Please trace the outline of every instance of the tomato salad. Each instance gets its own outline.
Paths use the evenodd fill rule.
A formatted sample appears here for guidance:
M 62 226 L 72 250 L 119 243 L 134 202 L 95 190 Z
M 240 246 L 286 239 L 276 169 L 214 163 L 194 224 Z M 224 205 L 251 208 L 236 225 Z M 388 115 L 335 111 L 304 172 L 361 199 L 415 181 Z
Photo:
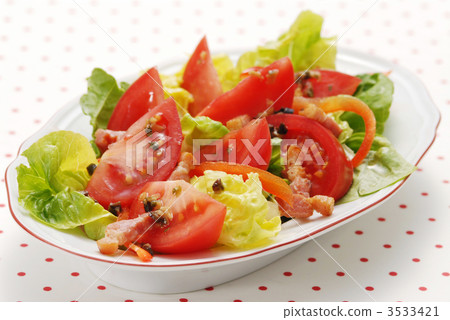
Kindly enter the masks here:
M 88 80 L 88 92 L 79 100 L 84 113 L 90 117 L 93 130 L 93 138 L 90 142 L 82 135 L 67 131 L 54 132 L 42 138 L 23 153 L 29 163 L 18 167 L 20 202 L 38 220 L 60 230 L 81 227 L 89 238 L 96 240 L 100 252 L 111 255 L 127 250 L 135 252 L 142 261 L 150 261 L 154 253 L 173 254 L 199 251 L 222 245 L 243 249 L 267 245 L 281 230 L 281 223 L 291 218 L 307 219 L 315 213 L 330 216 L 337 202 L 347 202 L 377 191 L 409 175 L 415 169 L 401 157 L 382 134 L 392 100 L 393 84 L 383 73 L 351 75 L 334 70 L 336 51 L 331 39 L 320 37 L 321 17 L 309 11 L 301 13 L 291 28 L 277 40 L 243 54 L 235 65 L 227 55 L 211 55 L 206 37 L 202 38 L 184 67 L 174 75 L 161 75 L 156 67 L 150 68 L 131 84 L 117 83 L 113 77 L 100 69 L 94 69 Z

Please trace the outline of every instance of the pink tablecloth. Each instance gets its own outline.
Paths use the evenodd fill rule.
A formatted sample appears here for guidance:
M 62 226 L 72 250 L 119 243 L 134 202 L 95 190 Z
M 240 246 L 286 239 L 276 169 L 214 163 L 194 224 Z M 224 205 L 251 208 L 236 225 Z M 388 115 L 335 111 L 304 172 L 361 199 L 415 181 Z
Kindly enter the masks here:
M 21 142 L 35 132 L 65 103 L 86 90 L 85 80 L 93 67 L 101 67 L 119 77 L 137 72 L 138 68 L 131 58 L 143 66 L 150 66 L 181 53 L 189 54 L 203 34 L 207 34 L 211 49 L 217 52 L 230 48 L 255 46 L 275 37 L 287 28 L 301 10 L 311 9 L 325 17 L 324 33 L 328 35 L 343 35 L 338 44 L 385 58 L 408 68 L 423 80 L 443 116 L 436 141 L 413 175 L 399 193 L 377 209 L 317 239 L 333 260 L 312 241 L 273 264 L 243 278 L 216 287 L 189 293 L 169 295 L 154 295 L 126 291 L 100 281 L 79 300 L 86 301 L 231 301 L 235 300 L 250 301 L 372 301 L 369 295 L 378 301 L 448 301 L 450 297 L 450 242 L 449 238 L 450 208 L 450 93 L 449 89 L 450 23 L 450 7 L 448 1 L 377 1 L 356 24 L 352 25 L 374 1 L 366 1 L 150 1 L 35 1 L 1 0 L 0 5 L 0 166 L 4 169 L 14 158 Z M 68 301 L 76 299 L 95 279 L 83 263 L 70 260 L 66 254 L 33 238 L 14 222 L 9 212 L 5 188 L 3 183 L 0 188 L 0 301 Z M 352 276 L 343 273 L 335 261 L 344 267 Z

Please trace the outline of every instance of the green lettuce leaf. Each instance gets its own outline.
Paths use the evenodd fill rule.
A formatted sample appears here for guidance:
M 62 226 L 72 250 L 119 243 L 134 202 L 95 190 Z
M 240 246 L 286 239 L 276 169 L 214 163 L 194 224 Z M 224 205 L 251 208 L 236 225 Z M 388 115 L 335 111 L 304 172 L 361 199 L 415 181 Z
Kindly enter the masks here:
M 345 196 L 338 203 L 343 203 L 352 201 L 364 196 L 369 195 L 389 186 L 405 178 L 415 171 L 416 167 L 405 160 L 395 149 L 391 144 L 388 139 L 380 135 L 377 135 L 372 146 L 371 150 L 361 165 L 354 169 L 354 178 L 352 186 Z M 354 152 L 358 149 L 362 142 L 364 137 L 364 133 L 356 133 L 345 142 Z
M 268 171 L 273 174 L 281 177 L 281 173 L 284 169 L 284 165 L 282 164 L 281 145 L 282 139 L 277 137 L 271 139 L 272 151 L 271 160 L 270 158 L 269 166 L 267 171 Z
M 98 128 L 105 129 L 113 112 L 115 107 L 123 94 L 129 86 L 129 84 L 122 82 L 119 87 L 114 77 L 103 70 L 99 68 L 95 68 L 92 72 L 91 76 L 87 79 L 88 83 L 88 92 L 80 98 L 80 102 L 83 112 L 91 118 L 90 122 L 93 128 L 93 135 Z
M 267 200 L 263 194 L 261 184 L 257 174 L 249 174 L 249 178 L 244 182 L 242 176 L 227 174 L 223 172 L 207 170 L 200 178 L 194 177 L 191 182 L 197 190 L 207 193 L 216 200 L 226 205 L 227 211 L 222 231 L 218 243 L 228 246 L 237 248 L 246 249 L 258 247 L 267 244 L 273 237 L 277 235 L 281 228 L 281 222 L 277 206 Z M 212 190 L 212 185 L 217 179 L 221 179 L 224 188 L 224 192 L 216 193 Z
M 97 240 L 101 239 L 105 237 L 105 231 L 107 226 L 117 220 L 116 216 L 110 213 L 109 215 L 104 217 L 85 224 L 83 229 L 88 237 L 93 240 Z
M 337 50 L 334 44 L 336 37 L 326 38 L 321 37 L 321 32 L 323 21 L 322 17 L 310 11 L 303 11 L 296 19 L 287 32 L 281 35 L 277 40 L 268 42 L 262 46 L 258 46 L 256 50 L 247 52 L 241 55 L 234 69 L 229 70 L 229 64 L 219 72 L 224 72 L 221 81 L 224 92 L 232 89 L 240 80 L 240 74 L 246 69 L 255 66 L 266 66 L 283 57 L 289 57 L 296 72 L 312 68 L 322 67 L 320 68 L 334 69 Z
M 96 156 L 90 145 L 89 141 L 82 135 L 68 131 L 57 131 L 44 136 L 21 154 L 27 158 L 29 166 L 22 164 L 17 168 L 19 192 L 19 201 L 24 208 L 28 210 L 33 217 L 46 224 L 59 229 L 71 229 L 111 215 L 108 211 L 104 210 L 102 206 L 77 191 L 84 190 L 90 178 L 86 168 L 92 163 L 97 163 Z
M 373 74 L 366 74 L 358 75 L 362 80 L 355 93 L 354 96 L 366 103 L 374 113 L 376 120 L 377 133 L 382 134 L 384 130 L 384 126 L 389 116 L 389 113 L 393 98 L 394 86 L 391 80 L 382 73 L 375 73 Z M 342 120 L 347 121 L 354 132 L 364 132 L 365 128 L 363 120 L 360 116 L 346 111 L 341 117 Z
M 338 138 L 338 139 L 341 144 L 348 140 L 353 134 L 353 130 L 350 126 L 349 123 L 341 118 L 344 113 L 345 112 L 340 111 L 339 112 L 335 112 L 331 114 L 330 115 L 338 125 L 341 129 L 342 131 Z
M 193 118 L 190 114 L 185 114 L 181 119 L 181 123 L 182 133 L 184 137 L 182 148 L 182 150 L 192 152 L 193 139 L 220 139 L 230 131 L 226 127 L 220 122 L 213 120 L 209 117 L 203 116 Z

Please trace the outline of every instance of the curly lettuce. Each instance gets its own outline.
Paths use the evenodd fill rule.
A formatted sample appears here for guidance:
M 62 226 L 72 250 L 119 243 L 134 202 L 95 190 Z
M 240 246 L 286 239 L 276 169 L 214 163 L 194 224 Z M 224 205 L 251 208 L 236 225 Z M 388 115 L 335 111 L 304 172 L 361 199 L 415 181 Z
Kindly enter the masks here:
M 266 200 L 257 174 L 249 174 L 248 179 L 244 182 L 242 176 L 227 174 L 223 172 L 207 170 L 202 177 L 194 177 L 191 182 L 197 190 L 206 193 L 216 200 L 226 205 L 227 211 L 221 234 L 217 243 L 236 248 L 245 249 L 255 248 L 267 244 L 271 238 L 275 237 L 281 229 L 281 223 L 278 206 Z M 212 186 L 219 178 L 224 188 L 223 192 L 214 192 Z

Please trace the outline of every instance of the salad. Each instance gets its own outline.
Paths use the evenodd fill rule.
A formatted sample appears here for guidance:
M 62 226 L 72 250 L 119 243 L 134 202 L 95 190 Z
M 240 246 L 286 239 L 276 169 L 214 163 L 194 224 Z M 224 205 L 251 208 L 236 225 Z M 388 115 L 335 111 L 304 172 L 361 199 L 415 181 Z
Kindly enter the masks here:
M 235 64 L 227 55 L 211 55 L 206 38 L 201 40 L 184 66 L 175 74 L 160 74 L 156 67 L 150 68 L 131 84 L 116 81 L 113 76 L 98 68 L 89 76 L 87 92 L 80 99 L 81 108 L 89 118 L 93 129 L 91 138 L 69 131 L 55 131 L 41 138 L 21 154 L 28 162 L 17 167 L 20 204 L 38 221 L 58 229 L 82 228 L 87 237 L 96 241 L 101 253 L 112 255 L 125 251 L 134 251 L 142 261 L 150 261 L 154 254 L 172 254 L 193 252 L 219 246 L 226 246 L 242 250 L 268 245 L 280 231 L 282 222 L 292 218 L 306 219 L 315 214 L 331 216 L 335 205 L 355 200 L 383 189 L 406 177 L 415 170 L 394 148 L 383 133 L 391 105 L 394 89 L 387 73 L 349 75 L 335 70 L 336 49 L 333 38 L 321 37 L 322 18 L 311 11 L 303 11 L 289 29 L 277 39 L 242 54 Z

